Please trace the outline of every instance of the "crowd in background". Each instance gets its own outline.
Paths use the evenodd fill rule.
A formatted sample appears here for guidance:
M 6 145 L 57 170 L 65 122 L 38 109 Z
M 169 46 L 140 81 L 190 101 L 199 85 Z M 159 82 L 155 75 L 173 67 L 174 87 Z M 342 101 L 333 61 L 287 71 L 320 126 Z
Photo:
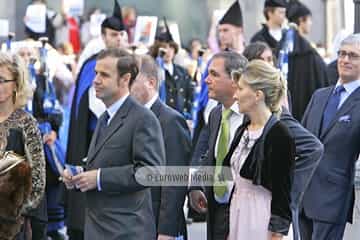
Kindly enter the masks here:
M 56 12 L 46 7 L 46 32 L 37 32 L 25 25 L 26 39 L 20 41 L 10 35 L 0 54 L 0 155 L 8 164 L 0 167 L 0 239 L 54 239 L 153 239 L 164 240 L 187 239 L 186 223 L 193 221 L 207 221 L 207 239 L 283 239 L 289 232 L 292 224 L 294 239 L 342 239 L 347 221 L 353 220 L 355 163 L 359 152 L 356 148 L 360 128 L 352 122 L 358 120 L 357 106 L 359 79 L 360 37 L 341 31 L 334 40 L 334 55 L 330 58 L 321 54 L 307 38 L 311 30 L 312 14 L 309 8 L 297 0 L 266 0 L 264 6 L 265 22 L 249 43 L 245 42 L 241 7 L 238 1 L 234 2 L 220 19 L 213 19 L 206 44 L 196 36 L 185 46 L 181 46 L 175 41 L 165 18 L 156 33 L 154 45 L 148 46 L 134 45 L 134 37 L 137 14 L 135 8 L 121 5 L 115 0 L 113 13 L 94 27 L 89 18 L 102 14 L 101 9 L 93 8 L 83 18 L 68 16 L 64 11 Z M 209 186 L 157 187 L 145 188 L 135 181 L 135 170 L 140 166 L 163 166 L 214 167 L 214 184 Z M 220 177 L 227 166 L 231 171 L 233 182 Z M 187 197 L 189 210 L 186 219 L 182 210 Z M 33 0 L 31 4 L 47 5 L 45 0 Z M 114 156 L 126 156 L 124 162 L 117 162 Z M 127 108 L 131 120 L 127 120 L 127 113 L 121 111 Z M 3 206 L 10 206 L 14 211 L 6 211 Z M 118 207 L 116 201 L 128 205 Z M 120 130 L 123 123 L 127 131 Z M 341 147 L 346 153 L 338 153 Z

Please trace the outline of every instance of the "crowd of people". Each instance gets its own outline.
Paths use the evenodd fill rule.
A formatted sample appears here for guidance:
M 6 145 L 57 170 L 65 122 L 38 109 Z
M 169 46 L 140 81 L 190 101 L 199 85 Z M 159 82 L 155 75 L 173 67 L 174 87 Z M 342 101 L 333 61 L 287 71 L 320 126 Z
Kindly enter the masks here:
M 11 34 L 0 56 L 0 240 L 51 239 L 55 240 L 142 239 L 173 240 L 188 239 L 187 224 L 190 218 L 196 221 L 206 221 L 208 240 L 229 240 L 248 239 L 271 240 L 284 239 L 291 229 L 294 240 L 343 240 L 346 223 L 352 221 L 355 195 L 354 191 L 355 165 L 359 155 L 360 115 L 358 111 L 360 94 L 360 34 L 344 34 L 339 41 L 336 58 L 328 65 L 307 39 L 311 26 L 311 10 L 298 0 L 264 0 L 264 26 L 246 43 L 244 38 L 242 11 L 239 1 L 235 1 L 209 32 L 208 48 L 197 38 L 192 39 L 187 52 L 175 42 L 165 19 L 163 28 L 157 30 L 155 43 L 141 54 L 136 49 L 145 47 L 133 45 L 136 12 L 133 8 L 123 7 L 115 0 L 113 14 L 102 21 L 97 36 L 88 23 L 50 10 L 46 12 L 46 31 L 40 33 L 24 27 L 29 39 L 14 42 Z M 189 182 L 178 186 L 140 181 L 148 175 L 162 175 L 161 169 L 188 169 L 192 176 L 199 176 L 210 166 L 211 182 Z M 189 204 L 187 220 L 183 208 L 187 197 Z M 45 1 L 34 0 L 32 4 L 46 5 Z M 92 9 L 90 15 L 99 13 L 100 9 Z

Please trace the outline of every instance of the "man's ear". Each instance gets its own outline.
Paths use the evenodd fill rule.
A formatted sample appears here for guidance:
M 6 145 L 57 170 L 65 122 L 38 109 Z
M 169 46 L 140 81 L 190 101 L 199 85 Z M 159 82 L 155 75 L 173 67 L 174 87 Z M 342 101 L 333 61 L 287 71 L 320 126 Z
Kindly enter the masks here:
M 128 86 L 131 78 L 131 74 L 130 73 L 126 73 L 122 75 L 119 79 L 121 81 L 118 81 L 119 86 L 121 83 L 122 82 L 124 82 L 125 85 Z
M 155 89 L 157 84 L 157 80 L 153 78 L 149 78 L 148 81 L 149 85 L 153 88 Z

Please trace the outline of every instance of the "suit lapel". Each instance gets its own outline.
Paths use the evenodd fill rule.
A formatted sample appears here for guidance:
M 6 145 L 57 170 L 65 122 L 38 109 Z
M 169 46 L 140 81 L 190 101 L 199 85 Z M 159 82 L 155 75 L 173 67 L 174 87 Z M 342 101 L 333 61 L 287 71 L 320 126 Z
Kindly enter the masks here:
M 162 103 L 158 98 L 151 107 L 151 111 L 157 116 L 158 119 L 160 115 L 161 106 L 162 108 Z
M 216 149 L 215 148 L 216 144 L 216 140 L 220 130 L 221 119 L 222 105 L 219 105 L 213 115 L 213 119 L 211 119 L 211 125 L 208 127 L 212 128 L 209 130 L 215 134 L 210 135 L 211 138 L 209 140 L 209 149 L 213 149 L 213 153 L 211 157 L 215 160 L 215 153 Z
M 333 118 L 329 124 L 328 128 L 323 131 L 325 132 L 322 133 L 320 138 L 323 139 L 327 134 L 334 126 L 337 121 L 338 121 L 339 117 L 349 112 L 353 107 L 356 102 L 360 100 L 360 87 L 359 87 L 348 97 L 336 113 L 334 118 Z
M 93 155 L 95 150 L 96 139 L 98 138 L 99 132 L 100 124 L 97 124 L 103 121 L 102 120 L 104 117 L 104 113 L 98 120 L 96 126 L 93 136 L 92 136 L 88 152 L 88 157 Z
M 103 139 L 99 139 L 97 144 L 95 144 L 96 138 L 93 138 L 91 142 L 92 142 L 92 146 L 93 148 L 89 150 L 88 160 L 88 164 L 89 163 L 94 159 L 96 155 L 110 137 L 115 133 L 117 129 L 121 127 L 123 124 L 124 119 L 127 117 L 129 111 L 133 104 L 133 101 L 130 96 L 129 96 L 117 112 L 111 121 L 109 125 L 105 131 L 104 137 Z M 97 134 L 99 133 L 98 132 L 99 124 L 97 124 Z

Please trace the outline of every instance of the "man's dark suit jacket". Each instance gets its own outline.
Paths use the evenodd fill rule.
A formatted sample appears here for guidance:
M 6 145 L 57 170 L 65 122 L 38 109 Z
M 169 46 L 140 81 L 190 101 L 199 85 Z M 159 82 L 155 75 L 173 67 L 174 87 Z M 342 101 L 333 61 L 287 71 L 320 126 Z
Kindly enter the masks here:
M 351 222 L 352 220 L 354 201 L 354 188 L 355 166 L 360 150 L 359 146 L 360 140 L 360 88 L 356 89 L 346 100 L 338 110 L 334 118 L 326 129 L 321 130 L 322 124 L 322 116 L 329 98 L 335 87 L 329 87 L 318 90 L 314 93 L 305 113 L 302 123 L 305 127 L 321 140 L 324 145 L 324 153 L 317 169 L 304 196 L 304 210 L 306 215 L 311 218 L 320 221 L 324 221 L 332 223 L 344 224 L 347 220 Z
M 191 142 L 190 133 L 185 119 L 178 112 L 162 103 L 158 98 L 151 108 L 151 109 L 158 119 L 162 130 L 165 147 L 166 162 L 166 166 L 189 166 L 191 150 Z M 186 224 L 183 209 L 187 189 L 185 185 L 184 187 L 152 187 L 151 191 L 152 195 L 152 200 L 157 229 L 158 234 L 163 234 L 171 236 L 177 236 L 181 235 L 187 238 Z
M 320 141 L 300 124 L 297 120 L 296 121 L 284 107 L 280 119 L 288 128 L 295 141 L 296 153 L 296 157 L 294 177 L 291 192 L 291 203 L 293 218 L 293 227 L 295 239 L 299 239 L 299 233 L 297 217 L 298 217 L 299 207 L 303 197 L 304 192 L 310 181 L 318 164 L 323 151 L 323 147 Z M 201 133 L 192 158 L 192 165 L 211 166 L 215 166 L 215 160 L 213 156 L 217 136 L 221 120 L 221 105 L 218 105 L 211 113 L 209 119 L 209 125 L 203 128 Z M 212 193 L 212 187 L 209 187 L 206 192 L 203 187 L 199 189 L 204 190 L 208 199 L 208 217 L 207 221 L 208 235 L 208 240 L 214 240 L 209 229 L 213 228 L 211 214 L 214 200 L 213 193 L 207 194 L 210 190 Z M 195 186 L 190 186 L 189 190 L 200 190 Z M 228 226 L 228 223 L 224 223 L 224 226 Z M 228 228 L 223 227 L 226 232 Z
M 135 177 L 135 173 L 142 167 L 164 165 L 165 159 L 165 154 L 161 128 L 158 121 L 152 112 L 137 103 L 129 96 L 117 112 L 107 127 L 102 139 L 96 140 L 99 133 L 99 123 L 97 126 L 90 145 L 87 162 L 87 170 L 96 169 L 101 168 L 100 180 L 102 191 L 94 190 L 87 192 L 86 196 L 85 233 L 85 239 L 90 240 L 97 240 L 101 239 L 112 240 L 124 239 L 131 240 L 143 240 L 156 239 L 156 234 L 154 218 L 151 202 L 151 193 L 149 188 L 139 184 Z M 99 121 L 100 124 L 103 120 L 104 114 Z

